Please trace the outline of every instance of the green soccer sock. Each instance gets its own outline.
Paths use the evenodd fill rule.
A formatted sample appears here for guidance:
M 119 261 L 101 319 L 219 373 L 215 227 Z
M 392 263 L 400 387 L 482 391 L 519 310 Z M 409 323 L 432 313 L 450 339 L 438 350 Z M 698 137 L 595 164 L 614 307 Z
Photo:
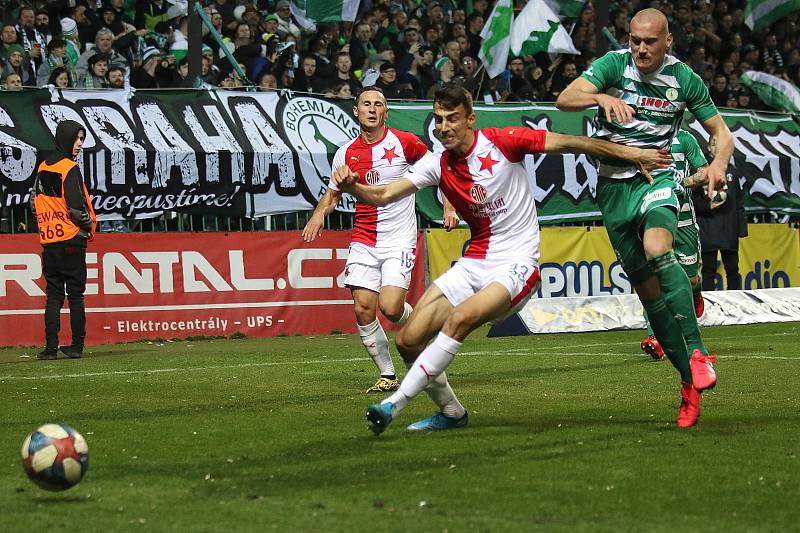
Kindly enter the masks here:
M 680 373 L 682 381 L 691 383 L 692 379 L 689 362 L 689 358 L 682 331 L 668 307 L 663 297 L 660 296 L 652 300 L 640 299 L 645 310 L 650 319 L 650 323 L 655 334 L 672 364 Z
M 688 352 L 692 353 L 695 349 L 699 349 L 706 356 L 708 353 L 700 335 L 695 312 L 691 284 L 685 272 L 675 258 L 674 254 L 671 250 L 665 253 L 649 258 L 648 262 L 659 280 L 665 302 L 683 333 Z
M 653 336 L 654 334 L 653 330 L 650 323 L 649 317 L 646 310 L 644 310 L 643 313 L 643 317 L 645 324 L 648 336 Z

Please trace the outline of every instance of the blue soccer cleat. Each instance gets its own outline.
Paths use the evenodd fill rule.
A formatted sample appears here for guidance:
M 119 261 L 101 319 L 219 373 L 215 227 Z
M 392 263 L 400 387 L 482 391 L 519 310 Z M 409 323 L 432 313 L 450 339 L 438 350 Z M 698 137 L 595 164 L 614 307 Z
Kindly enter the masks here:
M 370 429 L 377 435 L 381 434 L 389 425 L 392 421 L 392 413 L 393 403 L 386 403 L 384 404 L 370 404 L 367 409 L 366 415 L 369 426 Z
M 460 428 L 467 425 L 469 417 L 467 410 L 461 418 L 448 417 L 441 412 L 438 412 L 432 416 L 414 423 L 408 426 L 406 430 L 413 431 L 434 431 Z

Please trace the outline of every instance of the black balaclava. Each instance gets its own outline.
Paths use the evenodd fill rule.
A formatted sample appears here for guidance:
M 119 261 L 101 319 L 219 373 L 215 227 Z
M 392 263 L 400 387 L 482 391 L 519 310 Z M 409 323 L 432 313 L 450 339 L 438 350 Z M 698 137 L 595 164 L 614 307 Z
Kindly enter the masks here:
M 55 141 L 56 151 L 60 156 L 72 159 L 72 150 L 79 133 L 83 131 L 85 136 L 85 129 L 78 122 L 70 120 L 65 120 L 58 124 L 55 134 Z

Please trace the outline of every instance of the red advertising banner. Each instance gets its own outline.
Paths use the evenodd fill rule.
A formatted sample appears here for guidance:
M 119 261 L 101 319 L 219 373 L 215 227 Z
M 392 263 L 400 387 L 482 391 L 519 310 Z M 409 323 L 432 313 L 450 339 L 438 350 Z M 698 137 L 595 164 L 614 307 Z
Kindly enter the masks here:
M 238 332 L 255 338 L 285 334 L 328 334 L 334 331 L 355 332 L 355 322 L 350 291 L 344 287 L 344 267 L 348 254 L 350 232 L 326 231 L 312 243 L 304 243 L 298 232 L 221 233 L 163 233 L 99 235 L 89 246 L 87 256 L 87 345 L 159 338 L 169 339 L 196 336 L 228 336 Z M 41 247 L 34 235 L 7 235 L 0 237 L 0 345 L 38 345 L 44 342 L 43 312 L 46 300 L 41 265 Z M 420 235 L 409 300 L 413 304 L 424 291 L 424 252 Z M 68 309 L 65 301 L 62 317 L 61 343 L 70 343 Z

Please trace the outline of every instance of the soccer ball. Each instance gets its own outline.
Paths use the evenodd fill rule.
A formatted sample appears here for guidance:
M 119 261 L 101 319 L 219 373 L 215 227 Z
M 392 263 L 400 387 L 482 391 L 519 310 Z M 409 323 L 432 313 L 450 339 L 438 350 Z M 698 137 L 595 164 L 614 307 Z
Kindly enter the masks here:
M 23 444 L 21 452 L 23 465 L 28 476 L 34 483 L 44 489 L 52 491 L 60 491 L 68 489 L 77 484 L 83 477 L 88 467 L 88 446 L 85 440 L 79 433 L 69 426 L 62 424 L 49 423 L 40 427 L 27 436 Z

